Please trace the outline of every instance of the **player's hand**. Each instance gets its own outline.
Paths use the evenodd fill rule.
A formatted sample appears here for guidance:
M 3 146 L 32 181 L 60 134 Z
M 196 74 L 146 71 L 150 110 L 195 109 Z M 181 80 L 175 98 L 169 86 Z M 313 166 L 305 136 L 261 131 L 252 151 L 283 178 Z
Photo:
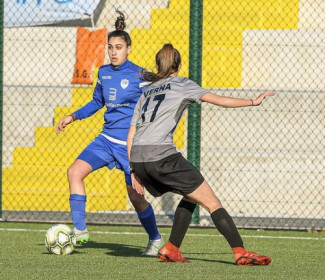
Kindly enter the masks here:
M 266 91 L 264 92 L 258 96 L 254 101 L 253 99 L 253 106 L 259 106 L 262 102 L 266 96 L 274 96 L 275 94 L 274 92 L 270 91 Z
M 60 132 L 64 132 L 65 127 L 72 122 L 73 122 L 73 120 L 72 115 L 71 117 L 70 115 L 60 120 L 56 128 L 56 134 L 59 134 Z
M 140 180 L 133 171 L 131 174 L 132 185 L 133 189 L 135 189 L 138 194 L 143 195 L 144 195 L 145 191 L 143 185 Z

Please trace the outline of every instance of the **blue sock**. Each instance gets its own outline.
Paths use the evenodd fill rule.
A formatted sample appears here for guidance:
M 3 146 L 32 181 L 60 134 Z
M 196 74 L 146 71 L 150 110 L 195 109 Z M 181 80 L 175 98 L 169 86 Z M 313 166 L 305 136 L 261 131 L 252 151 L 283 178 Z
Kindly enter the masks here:
M 86 197 L 85 195 L 75 194 L 71 194 L 69 200 L 73 223 L 75 228 L 79 230 L 83 230 L 86 229 L 86 221 L 85 223 L 86 214 L 85 210 L 86 204 Z
M 154 240 L 161 239 L 161 235 L 159 234 L 153 209 L 150 203 L 148 207 L 145 211 L 141 212 L 137 212 L 138 217 L 142 225 L 148 234 L 150 240 Z

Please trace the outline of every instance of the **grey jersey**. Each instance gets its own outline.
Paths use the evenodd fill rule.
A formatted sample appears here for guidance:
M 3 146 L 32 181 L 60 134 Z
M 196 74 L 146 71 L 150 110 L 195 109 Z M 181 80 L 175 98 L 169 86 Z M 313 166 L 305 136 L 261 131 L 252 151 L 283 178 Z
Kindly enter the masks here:
M 169 78 L 159 81 L 148 86 L 146 90 L 141 96 L 135 108 L 131 124 L 136 126 L 136 131 L 131 152 L 131 162 L 147 162 L 159 160 L 176 152 L 175 146 L 173 142 L 173 135 L 180 119 L 185 109 L 195 102 L 200 103 L 200 98 L 209 91 L 202 88 L 190 79 L 182 77 L 169 77 Z

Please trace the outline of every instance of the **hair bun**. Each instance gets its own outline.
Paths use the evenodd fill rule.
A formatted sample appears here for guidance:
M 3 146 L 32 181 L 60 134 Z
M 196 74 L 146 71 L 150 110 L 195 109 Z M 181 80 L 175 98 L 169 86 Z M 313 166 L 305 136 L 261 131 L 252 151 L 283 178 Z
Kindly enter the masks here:
M 125 21 L 125 17 L 123 13 L 117 8 L 115 8 L 115 10 L 119 15 L 116 21 L 115 22 L 115 29 L 117 30 L 121 30 L 123 31 L 126 27 Z

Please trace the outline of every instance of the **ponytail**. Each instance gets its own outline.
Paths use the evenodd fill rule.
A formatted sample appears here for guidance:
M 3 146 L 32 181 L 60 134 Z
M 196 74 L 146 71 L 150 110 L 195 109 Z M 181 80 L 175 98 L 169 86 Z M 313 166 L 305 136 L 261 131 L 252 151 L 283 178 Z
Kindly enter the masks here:
M 177 72 L 181 63 L 181 58 L 180 54 L 177 49 L 174 48 L 173 45 L 168 43 L 164 45 L 162 49 L 156 54 L 156 63 L 158 71 L 156 74 L 151 72 L 147 72 L 143 71 L 143 76 L 145 81 L 155 82 L 168 77 L 173 73 Z

